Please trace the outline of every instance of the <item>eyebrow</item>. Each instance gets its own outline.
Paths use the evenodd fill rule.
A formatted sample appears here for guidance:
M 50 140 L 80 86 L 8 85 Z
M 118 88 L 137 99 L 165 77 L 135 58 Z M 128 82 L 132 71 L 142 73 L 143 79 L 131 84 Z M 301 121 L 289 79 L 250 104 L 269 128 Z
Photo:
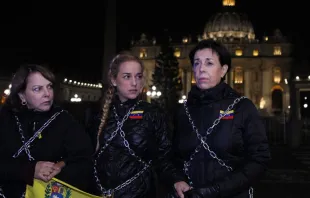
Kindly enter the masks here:
M 209 61 L 214 59 L 211 58 L 206 58 L 206 60 L 208 60 Z M 199 58 L 195 58 L 194 60 L 201 60 Z
M 35 86 L 43 87 L 45 85 L 34 85 L 31 87 L 37 87 Z M 53 85 L 52 81 L 51 83 L 49 83 L 45 86 L 52 85 Z
M 123 75 L 131 75 L 131 73 L 123 73 Z M 139 73 L 135 74 L 138 75 L 142 74 L 142 72 L 141 72 Z

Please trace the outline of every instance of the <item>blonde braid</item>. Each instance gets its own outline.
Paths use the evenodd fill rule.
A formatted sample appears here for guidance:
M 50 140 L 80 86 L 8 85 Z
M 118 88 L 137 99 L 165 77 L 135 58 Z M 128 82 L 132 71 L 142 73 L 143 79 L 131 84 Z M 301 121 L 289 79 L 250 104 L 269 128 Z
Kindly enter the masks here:
M 97 137 L 97 142 L 96 151 L 98 151 L 99 147 L 99 138 L 103 130 L 103 128 L 106 123 L 106 121 L 108 117 L 109 111 L 113 96 L 114 96 L 114 87 L 112 86 L 110 86 L 106 92 L 105 97 L 103 102 L 102 113 L 101 121 L 99 127 Z

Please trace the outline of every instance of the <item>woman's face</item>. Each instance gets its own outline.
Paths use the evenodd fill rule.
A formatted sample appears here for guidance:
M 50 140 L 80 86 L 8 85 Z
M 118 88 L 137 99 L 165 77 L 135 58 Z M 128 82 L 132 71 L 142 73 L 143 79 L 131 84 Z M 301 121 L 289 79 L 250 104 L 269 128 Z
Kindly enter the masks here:
M 134 61 L 127 61 L 123 63 L 119 66 L 119 70 L 117 75 L 116 78 L 112 78 L 112 83 L 114 87 L 115 85 L 117 89 L 117 93 L 121 101 L 123 102 L 129 99 L 134 99 L 138 97 L 138 96 L 141 92 L 143 88 L 144 81 L 143 80 L 143 73 L 141 65 L 138 62 Z
M 210 48 L 206 48 L 204 49 L 198 50 L 195 54 L 194 59 L 193 70 L 197 86 L 201 89 L 203 90 L 208 89 L 214 87 L 218 84 L 220 83 L 222 77 L 224 77 L 227 71 L 228 67 L 227 65 L 221 65 L 218 54 L 211 49 Z
M 28 109 L 32 109 L 36 111 L 49 111 L 53 103 L 54 95 L 53 86 L 51 82 L 45 78 L 38 72 L 34 72 L 29 75 L 27 79 L 27 83 L 26 88 L 24 91 L 19 93 L 19 97 L 24 104 L 26 102 Z

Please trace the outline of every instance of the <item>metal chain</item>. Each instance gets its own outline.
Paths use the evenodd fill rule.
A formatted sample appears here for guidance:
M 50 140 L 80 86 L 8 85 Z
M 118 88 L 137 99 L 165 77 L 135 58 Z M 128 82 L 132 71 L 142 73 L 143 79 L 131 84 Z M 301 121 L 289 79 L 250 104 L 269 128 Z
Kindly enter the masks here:
M 205 136 L 203 136 L 199 133 L 198 129 L 195 125 L 193 120 L 190 114 L 185 100 L 184 105 L 184 106 L 186 114 L 192 127 L 194 132 L 195 132 L 198 139 L 200 140 L 200 144 L 196 147 L 195 151 L 190 155 L 190 160 L 184 163 L 184 170 L 187 175 L 188 175 L 188 168 L 190 165 L 195 156 L 200 150 L 202 146 L 210 153 L 211 157 L 217 160 L 220 165 L 226 167 L 230 172 L 232 169 L 232 168 L 226 165 L 224 161 L 218 158 L 214 151 L 210 150 L 209 145 L 206 143 L 207 137 L 210 133 L 211 134 L 215 126 L 217 126 L 220 122 L 223 117 L 226 116 L 229 111 L 232 110 L 236 103 L 237 104 L 241 99 L 245 98 L 244 96 L 234 100 L 234 102 L 228 106 L 228 107 L 223 114 L 219 114 L 221 115 L 213 122 L 212 126 L 207 129 Z
M 21 127 L 21 123 L 20 123 L 18 118 L 15 114 L 15 117 L 18 128 L 20 135 L 20 136 L 22 143 L 22 147 L 13 155 L 13 159 L 14 158 L 18 157 L 22 150 L 24 150 L 28 157 L 29 161 L 33 161 L 34 159 L 31 155 L 29 150 L 30 146 L 29 145 L 25 147 L 24 148 L 25 144 L 25 138 L 23 134 L 23 131 Z
M 123 188 L 142 175 L 150 166 L 151 161 L 148 163 L 144 162 L 141 158 L 138 157 L 130 147 L 128 142 L 125 138 L 125 135 L 122 129 L 124 123 L 128 118 L 130 114 L 141 101 L 137 101 L 139 102 L 131 108 L 129 110 L 126 115 L 125 115 L 121 121 L 119 121 L 118 116 L 116 113 L 115 107 L 113 107 L 113 108 L 117 122 L 117 127 L 115 131 L 111 134 L 111 136 L 106 142 L 97 155 L 97 157 L 94 161 L 94 174 L 96 181 L 97 184 L 101 192 L 104 196 L 112 197 L 114 193 L 115 192 Z M 109 145 L 114 138 L 118 133 L 119 130 L 120 134 L 124 141 L 124 146 L 128 149 L 130 154 L 138 159 L 138 161 L 139 161 L 144 164 L 144 166 L 142 170 L 137 173 L 132 177 L 124 182 L 113 189 L 105 189 L 101 184 L 96 167 L 97 165 L 97 160 Z
M 127 141 L 125 137 L 125 133 L 121 127 L 120 130 L 120 136 L 122 137 L 124 145 L 128 150 L 130 154 L 138 160 L 138 161 L 146 166 L 150 164 L 151 162 L 151 161 L 147 163 L 138 156 L 135 153 L 130 147 L 129 142 Z M 114 114 L 118 124 L 120 124 L 120 123 L 119 119 L 120 120 L 116 111 L 115 105 L 113 109 L 114 110 Z
M 6 198 L 4 194 L 3 195 L 3 191 L 1 187 L 0 188 L 0 197 L 2 198 Z
M 40 134 L 57 116 L 65 110 L 61 110 L 61 111 L 55 113 L 49 120 L 45 122 L 41 128 L 35 132 L 33 136 L 26 142 L 25 141 L 24 132 L 23 132 L 21 124 L 18 117 L 15 115 L 16 122 L 18 126 L 19 134 L 20 132 L 21 140 L 23 145 L 13 156 L 13 158 L 17 158 L 24 149 L 28 157 L 28 160 L 31 161 L 35 160 L 32 156 L 29 149 L 30 147 L 30 145 Z M 1 187 L 0 188 L 0 197 L 5 198 L 6 198 Z M 22 198 L 26 197 L 25 196 L 25 192 L 24 191 L 21 197 Z
M 225 163 L 222 159 L 218 157 L 214 151 L 210 149 L 210 148 L 206 141 L 207 140 L 207 136 L 211 134 L 212 133 L 214 128 L 220 123 L 221 119 L 227 115 L 234 107 L 235 105 L 241 101 L 241 100 L 246 98 L 245 96 L 241 96 L 243 97 L 236 98 L 232 104 L 230 104 L 223 114 L 220 114 L 220 115 L 213 123 L 211 127 L 209 127 L 205 133 L 205 136 L 203 136 L 199 133 L 198 129 L 195 125 L 193 120 L 190 114 L 185 100 L 184 105 L 184 106 L 186 114 L 192 127 L 194 132 L 195 132 L 198 139 L 199 139 L 200 143 L 195 149 L 193 153 L 190 155 L 190 159 L 189 160 L 184 162 L 184 167 L 183 169 L 188 178 L 191 187 L 192 185 L 193 187 L 193 183 L 189 175 L 189 168 L 191 164 L 191 162 L 194 158 L 197 153 L 199 152 L 202 147 L 207 151 L 213 159 L 217 160 L 217 161 L 221 166 L 226 168 L 229 172 L 233 170 L 233 168 Z M 254 188 L 250 187 L 249 192 L 249 198 L 253 198 L 253 189 Z
M 130 108 L 126 115 L 125 115 L 120 123 L 117 123 L 117 128 L 112 132 L 111 136 L 106 142 L 102 148 L 100 150 L 97 155 L 97 156 L 94 161 L 94 176 L 98 187 L 101 192 L 104 196 L 110 196 L 114 193 L 113 190 L 106 190 L 101 184 L 96 167 L 97 165 L 97 160 L 109 145 L 110 143 L 114 138 L 117 134 L 119 130 L 123 125 L 124 123 L 128 118 L 131 112 L 136 106 L 135 104 L 132 108 Z
M 18 126 L 21 138 L 21 140 L 23 144 L 21 148 L 13 155 L 14 158 L 18 157 L 23 150 L 25 151 L 28 156 L 29 160 L 29 161 L 33 161 L 34 159 L 31 155 L 29 149 L 31 145 L 30 145 L 42 132 L 58 115 L 64 111 L 65 110 L 61 110 L 61 111 L 55 113 L 50 119 L 46 121 L 40 129 L 36 131 L 32 137 L 26 142 L 25 143 L 25 138 L 23 134 L 23 130 L 22 129 L 21 124 L 18 117 L 15 115 L 16 122 Z

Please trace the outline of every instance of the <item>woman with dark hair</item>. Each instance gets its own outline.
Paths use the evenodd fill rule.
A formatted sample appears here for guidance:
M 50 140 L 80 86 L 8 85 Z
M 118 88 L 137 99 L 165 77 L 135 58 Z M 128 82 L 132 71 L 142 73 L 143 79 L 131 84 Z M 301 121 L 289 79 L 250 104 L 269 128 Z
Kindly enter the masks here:
M 188 94 L 188 99 L 178 113 L 176 118 L 174 145 L 178 158 L 177 163 L 184 171 L 188 178 L 188 181 L 192 189 L 185 193 L 187 198 L 210 198 L 214 197 L 241 198 L 247 198 L 253 196 L 253 190 L 252 186 L 257 182 L 260 176 L 265 172 L 267 163 L 270 159 L 270 153 L 265 129 L 257 110 L 254 104 L 248 99 L 238 93 L 227 84 L 224 81 L 225 76 L 231 67 L 231 57 L 229 51 L 220 43 L 211 39 L 199 42 L 192 50 L 189 56 L 196 82 Z
M 54 92 L 53 88 L 55 81 L 54 74 L 46 68 L 39 65 L 26 65 L 19 68 L 12 79 L 11 86 L 11 92 L 0 112 L 0 185 L 2 189 L 0 195 L 10 198 L 19 198 L 25 195 L 26 185 L 33 185 L 34 179 L 41 180 L 47 182 L 55 177 L 74 186 L 83 190 L 87 191 L 91 180 L 93 163 L 91 157 L 93 150 L 89 136 L 72 116 L 67 112 L 54 104 Z
M 144 83 L 143 70 L 144 68 L 142 62 L 136 57 L 126 52 L 119 54 L 111 61 L 108 79 L 109 78 L 111 85 L 105 95 L 103 102 L 103 108 L 95 123 L 92 128 L 93 142 L 96 146 L 95 165 L 95 176 L 98 188 L 102 195 L 114 195 L 115 198 L 149 198 L 156 197 L 156 192 L 155 179 L 153 174 L 153 170 L 159 174 L 159 180 L 169 186 L 174 186 L 176 191 L 183 198 L 183 192 L 190 188 L 183 180 L 182 174 L 179 174 L 170 161 L 171 157 L 171 143 L 167 136 L 167 128 L 166 117 L 162 111 L 157 107 L 149 103 L 139 100 L 139 96 L 143 88 Z

